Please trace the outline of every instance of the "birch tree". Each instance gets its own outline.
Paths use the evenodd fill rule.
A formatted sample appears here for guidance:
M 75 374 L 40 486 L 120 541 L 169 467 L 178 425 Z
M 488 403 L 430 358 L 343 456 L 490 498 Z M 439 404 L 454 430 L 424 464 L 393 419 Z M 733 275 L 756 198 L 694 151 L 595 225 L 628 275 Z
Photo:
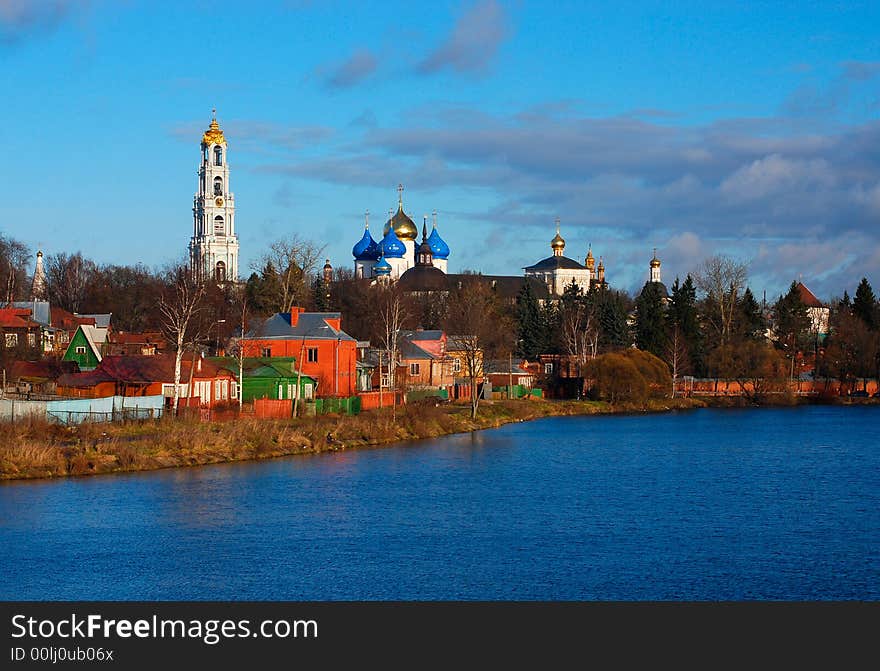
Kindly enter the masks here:
M 203 300 L 205 295 L 205 285 L 200 279 L 196 279 L 186 266 L 180 265 L 171 270 L 167 285 L 160 297 L 159 306 L 163 329 L 167 338 L 175 345 L 175 355 L 173 401 L 173 413 L 176 417 L 178 408 L 182 361 L 186 347 L 198 341 L 201 334 L 199 327 L 200 317 L 205 308 Z
M 695 274 L 694 279 L 697 288 L 704 292 L 715 309 L 708 312 L 719 335 L 719 343 L 722 347 L 730 342 L 740 292 L 745 286 L 747 279 L 747 266 L 725 255 L 715 255 L 705 260 Z

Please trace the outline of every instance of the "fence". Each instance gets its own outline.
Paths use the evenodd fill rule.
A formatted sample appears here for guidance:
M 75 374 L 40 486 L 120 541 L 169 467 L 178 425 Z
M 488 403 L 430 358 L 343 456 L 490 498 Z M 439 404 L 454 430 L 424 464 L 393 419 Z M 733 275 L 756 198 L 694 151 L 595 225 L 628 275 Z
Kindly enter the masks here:
M 362 392 L 358 395 L 361 401 L 361 409 L 364 410 L 376 409 L 380 407 L 389 407 L 395 404 L 396 393 L 389 391 L 384 391 L 380 394 L 377 390 L 370 392 Z
M 342 398 L 320 398 L 316 399 L 312 402 L 307 402 L 305 407 L 313 406 L 315 414 L 336 413 L 351 415 L 356 415 L 360 413 L 361 409 L 361 399 L 357 396 Z
M 290 418 L 292 414 L 293 400 L 289 399 L 285 400 L 267 399 L 254 399 L 253 403 L 254 411 L 254 416 L 259 419 L 283 419 Z
M 42 419 L 65 424 L 76 424 L 84 421 L 103 422 L 158 418 L 162 416 L 164 405 L 164 397 L 160 396 L 130 397 L 112 396 L 103 398 L 81 399 L 63 399 L 46 401 L 5 399 L 0 400 L 0 420 L 14 421 L 26 418 Z

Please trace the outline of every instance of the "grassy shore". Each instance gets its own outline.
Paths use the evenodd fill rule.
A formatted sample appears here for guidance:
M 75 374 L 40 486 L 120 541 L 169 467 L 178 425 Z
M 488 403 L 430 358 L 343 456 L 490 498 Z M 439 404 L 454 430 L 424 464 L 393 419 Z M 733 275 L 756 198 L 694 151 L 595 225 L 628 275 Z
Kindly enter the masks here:
M 698 399 L 656 399 L 647 403 L 611 405 L 603 402 L 583 401 L 550 401 L 534 400 L 481 402 L 477 420 L 471 420 L 469 405 L 420 403 L 396 408 L 396 413 L 388 408 L 351 417 L 330 415 L 290 420 L 260 420 L 245 418 L 213 423 L 184 419 L 114 424 L 85 424 L 71 428 L 43 422 L 0 423 L 0 480 L 56 477 L 134 471 L 280 457 L 290 455 L 354 449 L 496 427 L 508 423 L 552 416 L 664 411 L 705 407 L 705 401 Z

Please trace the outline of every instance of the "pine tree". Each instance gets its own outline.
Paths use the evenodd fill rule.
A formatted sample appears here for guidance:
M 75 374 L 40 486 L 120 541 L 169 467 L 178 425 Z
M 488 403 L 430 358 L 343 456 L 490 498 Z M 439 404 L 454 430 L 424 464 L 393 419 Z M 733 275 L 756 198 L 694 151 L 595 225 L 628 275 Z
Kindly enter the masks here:
M 703 336 L 699 320 L 696 301 L 696 290 L 691 276 L 689 274 L 681 285 L 677 277 L 671 288 L 671 299 L 667 311 L 667 329 L 670 334 L 678 327 L 692 372 L 697 375 L 703 375 L 705 371 L 705 349 Z
M 516 298 L 516 307 L 518 342 L 517 351 L 519 355 L 528 359 L 534 359 L 546 349 L 546 339 L 541 310 L 540 306 L 529 281 L 525 280 Z
M 667 352 L 667 334 L 665 324 L 665 314 L 662 291 L 659 284 L 655 282 L 647 282 L 635 302 L 635 341 L 638 348 L 651 353 L 660 358 L 665 357 Z
M 801 301 L 797 283 L 793 281 L 788 292 L 785 296 L 780 296 L 774 306 L 774 331 L 778 345 L 786 352 L 786 356 L 791 359 L 791 372 L 793 376 L 796 353 L 804 348 L 809 338 L 810 318 L 806 307 Z
M 598 290 L 597 299 L 599 306 L 598 312 L 600 325 L 599 344 L 603 349 L 614 349 L 629 346 L 632 341 L 627 320 L 627 304 L 620 292 L 604 288 Z
M 750 289 L 747 286 L 741 298 L 737 303 L 738 321 L 740 327 L 741 335 L 745 338 L 751 340 L 763 340 L 767 325 L 760 306 Z
M 870 330 L 876 330 L 878 327 L 878 310 L 877 301 L 871 286 L 867 279 L 864 276 L 857 288 L 852 305 L 854 314 L 860 318 Z

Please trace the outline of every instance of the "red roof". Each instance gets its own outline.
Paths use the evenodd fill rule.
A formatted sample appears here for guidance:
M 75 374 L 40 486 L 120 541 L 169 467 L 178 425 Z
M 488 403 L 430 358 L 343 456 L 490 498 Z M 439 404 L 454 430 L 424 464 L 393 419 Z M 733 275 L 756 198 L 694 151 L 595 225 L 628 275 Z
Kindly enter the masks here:
M 0 327 L 9 328 L 31 328 L 39 325 L 31 319 L 31 312 L 29 309 L 11 308 L 0 308 Z
M 121 382 L 129 384 L 174 383 L 174 356 L 158 354 L 151 356 L 105 356 L 94 371 L 63 375 L 57 380 L 60 386 L 87 387 L 103 382 Z M 220 367 L 206 359 L 196 358 L 195 379 L 210 379 L 218 377 L 232 377 L 232 372 Z M 189 380 L 192 356 L 184 356 L 181 367 L 181 381 L 185 383 Z
M 819 308 L 824 307 L 817 297 L 802 283 L 798 281 L 797 287 L 800 296 L 800 300 L 805 306 Z
M 157 345 L 164 344 L 165 340 L 161 332 L 156 332 L 134 333 L 120 331 L 112 334 L 108 337 L 111 344 L 132 344 L 136 345 L 147 344 L 153 344 Z
M 96 323 L 94 317 L 79 317 L 59 307 L 50 307 L 50 316 L 51 322 L 54 327 L 61 328 L 65 330 L 73 332 L 80 325 L 90 325 L 94 326 Z

